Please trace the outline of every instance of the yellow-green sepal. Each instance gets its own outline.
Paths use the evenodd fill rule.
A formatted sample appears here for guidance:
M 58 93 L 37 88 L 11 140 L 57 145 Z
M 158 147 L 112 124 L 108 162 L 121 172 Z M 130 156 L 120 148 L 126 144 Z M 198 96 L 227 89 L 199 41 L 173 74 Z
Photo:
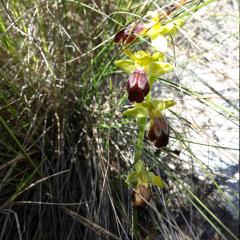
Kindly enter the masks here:
M 135 69 L 135 64 L 133 60 L 129 59 L 121 59 L 123 60 L 118 60 L 114 62 L 116 66 L 120 68 L 124 71 L 128 73 L 132 73 Z
M 156 111 L 161 111 L 169 108 L 175 105 L 177 103 L 173 100 L 167 100 L 163 101 L 165 100 L 152 99 L 151 102 L 153 105 Z
M 167 24 L 162 26 L 160 30 L 160 33 L 164 35 L 169 34 L 169 35 L 172 34 L 176 33 L 179 29 L 181 27 L 185 24 L 185 20 L 183 19 L 179 19 L 181 18 L 177 19 L 176 19 L 171 22 Z
M 175 67 L 171 64 L 162 62 L 151 62 L 149 65 L 149 70 L 148 68 L 149 74 L 149 75 L 153 76 L 158 77 L 172 70 Z
M 150 114 L 148 114 L 148 109 L 139 104 L 137 105 L 136 103 L 135 107 L 124 111 L 123 114 L 124 116 L 132 118 L 141 118 L 146 117 Z

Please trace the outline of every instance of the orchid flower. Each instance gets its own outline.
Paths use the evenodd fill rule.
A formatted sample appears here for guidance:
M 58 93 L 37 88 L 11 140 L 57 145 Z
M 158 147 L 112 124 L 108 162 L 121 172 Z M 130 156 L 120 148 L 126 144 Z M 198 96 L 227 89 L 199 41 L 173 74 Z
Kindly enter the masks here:
M 157 51 L 163 52 L 163 53 L 167 51 L 168 45 L 168 41 L 165 35 L 171 35 L 177 32 L 177 31 L 180 27 L 184 25 L 185 21 L 183 18 L 178 18 L 164 25 L 161 24 L 160 20 L 160 16 L 158 12 L 159 11 L 151 11 L 153 12 L 148 12 L 148 15 L 152 18 L 146 23 L 134 23 L 128 26 L 127 28 L 123 29 L 116 34 L 114 39 L 115 43 L 129 44 L 133 42 L 137 37 L 137 35 L 142 36 L 148 36 L 151 40 L 152 47 Z

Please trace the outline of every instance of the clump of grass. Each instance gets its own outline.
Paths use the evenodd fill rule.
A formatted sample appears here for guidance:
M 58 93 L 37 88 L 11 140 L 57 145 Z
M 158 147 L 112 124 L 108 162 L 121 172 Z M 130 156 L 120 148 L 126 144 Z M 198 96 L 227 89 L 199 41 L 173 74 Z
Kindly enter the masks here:
M 170 117 L 174 122 L 171 147 L 163 152 L 156 151 L 145 139 L 144 158 L 154 173 L 162 176 L 169 186 L 168 190 L 154 189 L 153 199 L 147 207 L 137 212 L 131 206 L 131 191 L 125 183 L 125 177 L 130 170 L 133 148 L 137 135 L 133 122 L 123 118 L 121 114 L 126 97 L 124 93 L 125 83 L 122 79 L 127 76 L 119 74 L 112 63 L 120 54 L 113 42 L 113 36 L 121 27 L 141 18 L 147 10 L 161 6 L 154 2 L 118 1 L 23 1 L 14 0 L 8 2 L 2 1 L 0 7 L 0 160 L 0 239 L 145 239 L 153 239 L 160 235 L 163 239 L 204 239 L 204 234 L 217 235 L 225 239 L 236 239 L 237 231 L 235 225 L 228 221 L 221 215 L 222 207 L 215 208 L 216 202 L 225 203 L 233 209 L 237 208 L 222 188 L 222 182 L 231 178 L 215 173 L 209 166 L 201 162 L 201 157 L 194 147 L 212 149 L 219 157 L 225 155 L 231 159 L 236 160 L 234 143 L 218 142 L 212 136 L 208 136 L 207 126 L 196 126 L 187 113 L 197 111 L 195 107 L 199 106 L 214 117 L 220 115 L 232 129 L 232 124 L 237 124 L 236 99 L 227 97 L 231 102 L 231 106 L 222 92 L 192 72 L 190 59 L 198 59 L 199 64 L 216 69 L 212 62 L 212 56 L 204 56 L 194 44 L 194 30 L 184 29 L 184 35 L 174 39 L 175 56 L 168 56 L 176 61 L 178 72 L 172 75 L 173 81 L 161 79 L 162 96 L 172 94 L 184 103 L 177 105 L 181 111 L 174 110 Z M 197 9 L 201 1 L 191 1 L 186 7 L 182 7 L 176 14 L 188 12 L 191 7 Z M 200 82 L 211 91 L 207 96 L 193 86 Z M 216 48 L 225 44 L 215 39 L 211 46 Z M 191 86 L 184 77 L 184 73 L 191 74 Z M 198 18 L 192 18 L 193 26 L 199 26 Z M 201 137 L 207 136 L 208 142 L 200 141 L 198 133 Z M 198 180 L 200 172 L 207 180 Z M 234 40 L 234 32 L 228 35 Z M 209 233 L 203 230 L 207 228 L 212 229 Z M 214 6 L 223 7 L 219 2 Z M 186 54 L 188 59 L 180 58 Z M 224 60 L 229 59 L 221 54 Z

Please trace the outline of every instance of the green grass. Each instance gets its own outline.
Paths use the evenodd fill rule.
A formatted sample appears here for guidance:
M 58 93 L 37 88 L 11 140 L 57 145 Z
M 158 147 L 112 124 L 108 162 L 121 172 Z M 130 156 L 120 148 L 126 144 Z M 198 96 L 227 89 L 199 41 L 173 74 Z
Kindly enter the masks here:
M 181 33 L 174 37 L 175 54 L 170 53 L 168 58 L 175 62 L 180 75 L 176 72 L 161 79 L 159 83 L 163 92 L 160 98 L 173 98 L 177 100 L 177 104 L 168 114 L 172 128 L 170 145 L 163 151 L 156 150 L 145 137 L 143 159 L 154 173 L 160 175 L 168 185 L 168 189 L 153 188 L 153 198 L 144 209 L 136 210 L 131 207 L 131 190 L 125 182 L 127 174 L 131 171 L 133 160 L 134 146 L 137 140 L 137 123 L 133 120 L 123 118 L 122 113 L 127 103 L 125 91 L 127 76 L 117 69 L 112 63 L 123 56 L 122 48 L 113 43 L 113 35 L 124 26 L 143 18 L 148 10 L 163 6 L 160 1 L 150 1 L 148 5 L 141 1 L 112 0 L 102 1 L 76 1 L 72 0 L 50 1 L 0 1 L 0 239 L 154 239 L 161 235 L 162 239 L 204 239 L 206 228 L 217 239 L 238 239 L 237 220 L 233 219 L 226 207 L 237 215 L 239 209 L 222 186 L 232 177 L 214 171 L 202 161 L 202 157 L 196 150 L 196 146 L 204 152 L 213 150 L 219 159 L 224 155 L 237 165 L 238 147 L 235 143 L 219 141 L 213 136 L 209 136 L 208 128 L 217 131 L 214 124 L 221 120 L 233 129 L 238 128 L 239 120 L 238 111 L 239 107 L 234 92 L 227 96 L 208 80 L 201 77 L 189 65 L 194 62 L 222 76 L 214 64 L 215 58 L 209 54 L 219 47 L 231 46 L 221 38 L 225 33 L 215 29 L 220 37 L 213 42 L 209 39 L 210 48 L 206 49 L 200 45 L 206 40 L 201 35 L 211 24 L 211 15 L 219 14 L 220 10 L 211 8 L 211 3 L 225 11 L 221 16 L 227 18 L 229 0 L 223 3 L 194 0 L 170 16 L 192 13 L 191 17 Z M 211 115 L 213 122 L 207 127 L 197 121 L 196 106 L 201 108 L 208 120 Z M 230 68 L 229 58 L 220 52 L 218 62 Z M 228 33 L 226 39 L 235 41 L 237 30 Z M 226 86 L 235 87 L 239 85 L 228 76 Z M 208 89 L 207 93 L 200 91 L 197 86 L 200 83 Z M 188 75 L 192 82 L 183 79 L 184 74 Z M 198 178 L 199 173 L 205 176 L 205 181 Z M 208 14 L 202 20 L 201 10 Z M 195 116 L 194 121 L 188 116 L 189 112 Z M 137 49 L 138 45 L 133 44 L 130 48 Z M 223 127 L 225 134 L 230 130 Z

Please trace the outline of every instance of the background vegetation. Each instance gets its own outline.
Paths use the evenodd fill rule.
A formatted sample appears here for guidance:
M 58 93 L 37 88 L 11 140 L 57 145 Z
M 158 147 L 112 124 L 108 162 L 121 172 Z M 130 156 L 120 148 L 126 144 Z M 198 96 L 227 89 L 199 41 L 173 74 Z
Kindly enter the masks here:
M 121 114 L 127 101 L 125 90 L 127 76 L 114 67 L 113 61 L 123 56 L 120 48 L 113 43 L 114 34 L 124 26 L 143 17 L 147 10 L 161 8 L 171 3 L 170 1 L 108 0 L 104 1 L 94 0 L 79 1 L 75 0 L 1 0 L 0 5 L 0 239 L 179 239 L 238 239 L 238 122 L 239 99 L 238 92 L 238 3 L 234 0 L 212 1 L 193 0 L 171 15 L 171 19 L 180 14 L 189 13 L 193 15 L 180 33 L 174 36 L 169 57 L 175 64 L 177 70 L 172 74 L 164 75 L 159 81 L 154 94 L 158 97 L 165 99 L 174 98 L 178 104 L 167 113 L 171 123 L 171 139 L 169 147 L 163 151 L 156 150 L 146 137 L 145 139 L 144 160 L 155 174 L 160 175 L 168 185 L 168 189 L 153 188 L 153 198 L 145 208 L 136 210 L 131 207 L 131 191 L 125 182 L 126 176 L 132 167 L 134 146 L 137 136 L 136 121 L 123 118 Z

